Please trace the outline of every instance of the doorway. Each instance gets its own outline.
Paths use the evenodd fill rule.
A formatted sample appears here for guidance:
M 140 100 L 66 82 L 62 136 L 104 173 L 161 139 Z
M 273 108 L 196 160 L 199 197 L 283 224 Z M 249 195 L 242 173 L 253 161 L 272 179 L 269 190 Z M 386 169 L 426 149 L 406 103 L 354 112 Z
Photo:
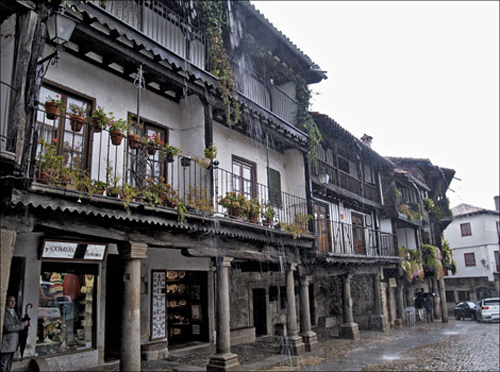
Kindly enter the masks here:
M 366 254 L 365 232 L 364 229 L 363 216 L 352 212 L 352 226 L 353 230 L 354 250 L 355 254 Z
M 255 332 L 257 337 L 267 335 L 267 315 L 266 296 L 266 292 L 265 288 L 255 288 L 252 290 L 253 298 L 253 312 Z
M 121 354 L 120 350 L 121 346 L 121 331 L 122 315 L 123 293 L 123 260 L 119 260 L 118 255 L 107 255 L 106 289 L 105 342 L 105 360 L 119 359 Z

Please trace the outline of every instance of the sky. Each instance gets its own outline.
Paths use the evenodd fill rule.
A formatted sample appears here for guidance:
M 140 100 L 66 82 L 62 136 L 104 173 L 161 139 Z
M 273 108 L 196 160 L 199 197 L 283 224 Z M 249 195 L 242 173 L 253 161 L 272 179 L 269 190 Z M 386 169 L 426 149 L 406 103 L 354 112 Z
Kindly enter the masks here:
M 382 156 L 427 158 L 435 165 L 456 170 L 455 177 L 447 193 L 451 207 L 464 203 L 488 209 L 495 209 L 494 196 L 500 194 L 499 105 L 499 44 L 499 1 L 279 1 L 260 0 L 251 2 L 270 22 L 321 68 L 327 72 L 328 79 L 310 86 L 314 94 L 311 110 L 326 114 L 359 139 L 365 133 L 373 137 L 372 148 Z

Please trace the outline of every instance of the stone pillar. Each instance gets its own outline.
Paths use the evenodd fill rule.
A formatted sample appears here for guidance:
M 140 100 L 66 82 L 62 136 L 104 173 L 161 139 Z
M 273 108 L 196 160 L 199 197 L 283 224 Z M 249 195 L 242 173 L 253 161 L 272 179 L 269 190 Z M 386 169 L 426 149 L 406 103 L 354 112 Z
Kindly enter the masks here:
M 394 322 L 395 326 L 403 326 L 405 320 L 404 299 L 404 285 L 403 280 L 398 279 L 398 285 L 396 289 L 396 297 L 397 317 Z
M 286 273 L 286 291 L 287 305 L 286 309 L 287 325 L 287 331 L 284 340 L 282 351 L 283 354 L 295 355 L 302 355 L 305 351 L 305 344 L 304 344 L 301 336 L 299 336 L 299 332 L 297 324 L 295 297 L 294 272 L 297 267 L 296 263 L 287 264 Z
M 302 331 L 301 335 L 303 339 L 305 346 L 305 350 L 308 352 L 314 351 L 319 346 L 316 333 L 312 331 L 311 326 L 310 303 L 309 291 L 310 277 L 308 276 L 302 276 L 300 286 L 301 310 L 300 315 L 301 314 Z
M 386 330 L 386 324 L 387 324 L 385 315 L 383 314 L 382 307 L 381 291 L 380 280 L 380 273 L 376 273 L 373 277 L 374 306 L 374 313 L 370 323 L 372 328 L 385 332 Z
M 439 305 L 439 298 L 437 297 L 433 297 L 434 307 L 434 319 L 436 319 L 436 320 L 440 318 Z M 433 276 L 431 280 L 432 280 L 432 283 L 433 293 L 436 293 L 436 295 L 439 295 L 439 291 L 437 283 L 437 280 L 435 276 Z
M 448 315 L 445 285 L 444 277 L 439 278 L 439 290 L 441 302 L 442 320 L 443 323 L 447 323 L 449 322 Z
M 344 320 L 344 324 L 340 324 L 340 334 L 338 335 L 342 338 L 358 340 L 360 337 L 358 326 L 353 320 L 352 305 L 353 304 L 351 294 L 350 286 L 351 274 L 346 274 L 344 278 L 343 287 L 343 300 Z
M 121 356 L 120 357 L 120 371 L 141 371 L 141 341 L 140 324 L 141 314 L 140 310 L 141 268 L 141 258 L 147 258 L 147 244 L 134 242 L 125 242 L 118 245 L 119 252 L 124 264 L 123 291 L 124 289 L 122 316 Z
M 16 231 L 6 228 L 2 223 L 0 246 L 0 294 L 0 307 L 1 311 L 0 318 L 0 340 L 2 339 L 3 331 L 3 321 L 5 310 L 6 298 L 10 276 L 10 268 L 12 264 L 12 259 L 17 235 Z
M 225 257 L 218 257 L 216 262 L 217 268 L 217 310 L 216 308 L 217 317 L 216 354 L 211 357 L 207 366 L 207 371 L 240 371 L 240 366 L 237 355 L 231 353 L 230 336 L 230 312 L 229 289 L 229 280 L 228 269 L 233 258 Z

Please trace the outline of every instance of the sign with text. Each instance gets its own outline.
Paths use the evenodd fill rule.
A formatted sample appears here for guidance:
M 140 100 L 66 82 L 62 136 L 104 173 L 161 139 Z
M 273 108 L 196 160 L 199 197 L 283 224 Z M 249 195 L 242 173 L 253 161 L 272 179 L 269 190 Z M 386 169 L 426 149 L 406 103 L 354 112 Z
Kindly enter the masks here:
M 89 261 L 103 261 L 105 257 L 107 246 L 106 244 L 85 243 L 81 242 L 65 241 L 45 240 L 42 247 L 41 259 L 54 259 L 71 260 L 75 259 Z
M 151 340 L 162 339 L 166 337 L 166 271 L 162 270 L 152 270 L 151 293 Z

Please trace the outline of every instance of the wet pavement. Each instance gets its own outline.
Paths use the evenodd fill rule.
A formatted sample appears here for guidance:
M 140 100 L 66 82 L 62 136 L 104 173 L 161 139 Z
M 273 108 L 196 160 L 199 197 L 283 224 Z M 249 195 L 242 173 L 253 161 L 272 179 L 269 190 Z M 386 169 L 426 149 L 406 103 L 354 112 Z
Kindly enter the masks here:
M 238 354 L 242 371 L 499 371 L 499 323 L 483 324 L 472 321 L 458 321 L 451 319 L 447 325 L 438 321 L 431 323 L 418 323 L 414 326 L 399 328 L 393 328 L 385 332 L 361 331 L 361 339 L 356 341 L 340 339 L 330 330 L 317 330 L 320 347 L 316 350 L 298 357 L 292 357 L 280 354 L 280 337 L 264 337 L 253 343 L 234 346 L 232 352 Z M 168 358 L 162 360 L 142 362 L 142 371 L 204 371 L 211 355 L 215 353 L 214 346 L 207 347 L 194 347 L 186 349 L 172 350 Z M 119 371 L 118 363 L 113 363 L 94 370 Z

